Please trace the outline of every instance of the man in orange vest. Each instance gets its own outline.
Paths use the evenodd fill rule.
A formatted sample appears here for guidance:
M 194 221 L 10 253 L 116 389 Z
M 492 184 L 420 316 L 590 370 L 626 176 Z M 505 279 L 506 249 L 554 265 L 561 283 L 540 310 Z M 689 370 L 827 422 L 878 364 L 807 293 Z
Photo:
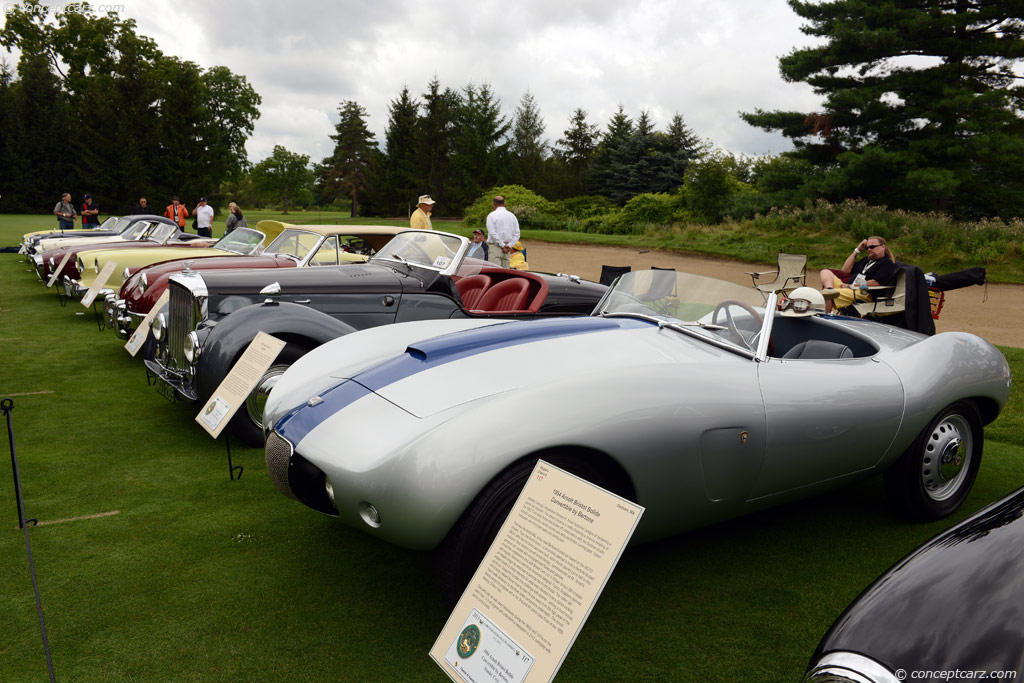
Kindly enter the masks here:
M 181 205 L 179 196 L 175 195 L 172 200 L 172 204 L 167 207 L 165 211 L 164 216 L 174 221 L 178 224 L 179 228 L 184 230 L 186 226 L 186 219 L 190 216 L 186 207 Z

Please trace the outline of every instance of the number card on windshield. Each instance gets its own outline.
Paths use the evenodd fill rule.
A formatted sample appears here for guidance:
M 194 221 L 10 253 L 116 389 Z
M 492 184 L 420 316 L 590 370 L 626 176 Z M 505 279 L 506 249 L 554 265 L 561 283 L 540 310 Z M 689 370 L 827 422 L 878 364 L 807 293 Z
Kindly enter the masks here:
M 642 515 L 644 508 L 545 462 L 539 461 L 502 527 L 430 651 L 430 656 L 456 683 L 529 683 L 553 679 L 590 613 Z
M 286 342 L 263 332 L 259 332 L 201 410 L 195 419 L 213 438 L 217 438 L 240 407 L 244 405 L 245 399 L 256 386 L 282 349 L 286 346 Z

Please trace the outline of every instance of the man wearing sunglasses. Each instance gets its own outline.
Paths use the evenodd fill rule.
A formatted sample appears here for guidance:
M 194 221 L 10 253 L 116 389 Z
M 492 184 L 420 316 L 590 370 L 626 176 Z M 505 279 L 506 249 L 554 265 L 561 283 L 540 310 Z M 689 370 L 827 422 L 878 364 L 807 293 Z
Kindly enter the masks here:
M 870 301 L 871 297 L 866 290 L 873 286 L 891 286 L 895 283 L 897 268 L 885 240 L 877 236 L 873 236 L 861 241 L 845 261 L 841 269 L 824 269 L 820 274 L 827 312 L 848 307 L 855 301 Z M 855 260 L 862 252 L 867 254 L 865 258 Z

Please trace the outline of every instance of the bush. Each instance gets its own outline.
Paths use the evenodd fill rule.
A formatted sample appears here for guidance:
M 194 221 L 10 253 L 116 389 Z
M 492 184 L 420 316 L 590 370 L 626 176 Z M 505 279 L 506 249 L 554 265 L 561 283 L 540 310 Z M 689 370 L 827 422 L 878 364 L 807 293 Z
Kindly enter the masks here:
M 543 224 L 546 229 L 560 229 L 551 227 L 547 224 L 551 222 L 548 217 L 555 213 L 555 206 L 552 202 L 537 194 L 519 185 L 507 185 L 489 189 L 466 210 L 464 222 L 467 227 L 483 227 L 486 223 L 486 217 L 493 209 L 493 198 L 498 195 L 504 196 L 506 209 L 515 214 L 521 225 L 525 224 L 531 227 L 538 227 L 534 224 Z
M 673 223 L 676 214 L 682 206 L 681 196 L 664 193 L 642 193 L 627 201 L 622 211 L 622 218 L 627 222 L 637 224 L 641 223 L 658 224 L 669 226 Z

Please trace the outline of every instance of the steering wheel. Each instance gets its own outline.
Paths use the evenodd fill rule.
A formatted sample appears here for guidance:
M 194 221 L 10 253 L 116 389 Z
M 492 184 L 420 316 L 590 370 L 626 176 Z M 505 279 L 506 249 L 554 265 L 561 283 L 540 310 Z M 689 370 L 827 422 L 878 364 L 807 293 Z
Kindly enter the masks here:
M 755 309 L 751 306 L 739 300 L 724 300 L 717 305 L 712 315 L 712 324 L 718 324 L 717 322 L 719 311 L 724 311 L 725 317 L 725 321 L 731 334 L 741 341 L 748 349 L 755 350 L 757 337 L 760 333 L 760 331 L 749 341 L 742 335 L 729 309 L 730 306 L 735 305 L 750 313 L 759 324 L 763 324 L 763 316 Z

